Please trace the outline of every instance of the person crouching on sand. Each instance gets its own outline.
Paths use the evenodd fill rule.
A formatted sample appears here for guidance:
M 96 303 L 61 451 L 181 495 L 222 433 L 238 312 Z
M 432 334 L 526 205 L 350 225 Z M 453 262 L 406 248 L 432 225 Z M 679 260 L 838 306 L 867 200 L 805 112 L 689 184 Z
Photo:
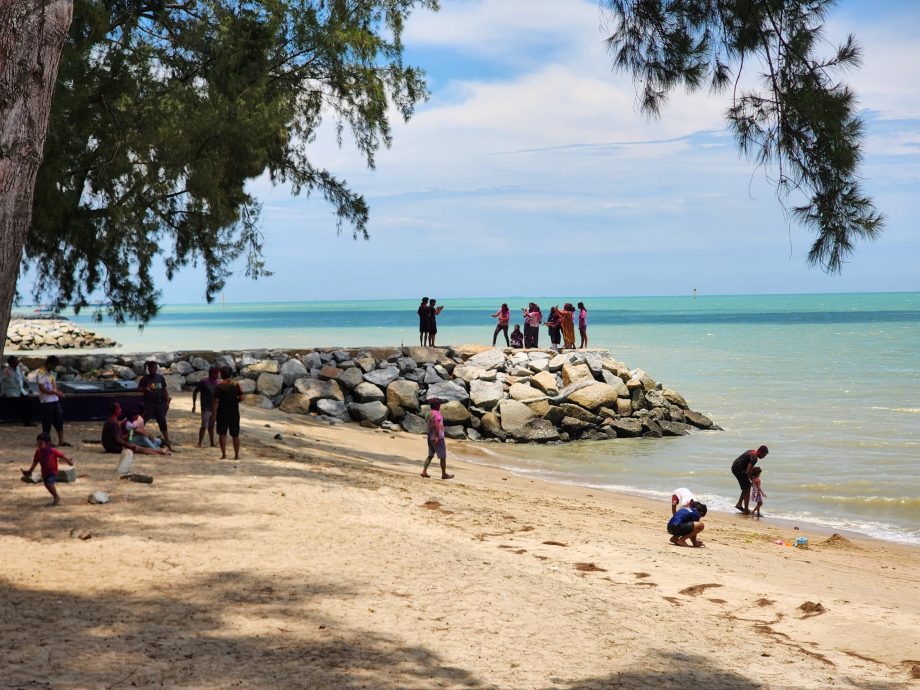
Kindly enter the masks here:
M 704 528 L 704 524 L 701 520 L 707 513 L 707 505 L 692 500 L 690 507 L 682 508 L 676 512 L 667 524 L 667 532 L 671 534 L 670 543 L 680 546 L 687 546 L 687 539 L 689 538 L 693 546 L 698 548 L 705 545 L 697 537 Z
M 27 469 L 22 469 L 23 477 L 30 477 L 36 466 L 40 465 L 43 483 L 53 499 L 51 506 L 57 506 L 60 502 L 60 498 L 57 492 L 56 487 L 58 468 L 58 459 L 63 460 L 73 467 L 73 461 L 51 445 L 51 439 L 48 433 L 43 432 L 36 436 L 36 449 L 31 466 Z
M 686 487 L 682 487 L 675 490 L 674 491 L 671 498 L 671 506 L 672 516 L 676 514 L 677 510 L 693 506 L 694 500 L 694 495 Z
M 446 468 L 446 450 L 443 418 L 440 412 L 440 402 L 433 399 L 430 403 L 430 410 L 427 416 L 427 433 L 428 453 L 421 476 L 425 478 L 431 477 L 427 471 L 431 461 L 436 453 L 440 462 L 442 480 L 451 479 L 454 475 L 448 474 Z

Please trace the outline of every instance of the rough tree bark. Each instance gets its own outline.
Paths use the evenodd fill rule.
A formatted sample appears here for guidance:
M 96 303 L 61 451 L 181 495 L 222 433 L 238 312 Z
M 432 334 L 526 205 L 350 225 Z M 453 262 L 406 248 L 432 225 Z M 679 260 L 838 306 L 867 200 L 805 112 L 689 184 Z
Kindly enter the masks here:
M 34 186 L 44 147 L 52 98 L 63 47 L 72 18 L 73 0 L 0 0 L 0 354 L 4 346 L 25 242 L 31 222 Z

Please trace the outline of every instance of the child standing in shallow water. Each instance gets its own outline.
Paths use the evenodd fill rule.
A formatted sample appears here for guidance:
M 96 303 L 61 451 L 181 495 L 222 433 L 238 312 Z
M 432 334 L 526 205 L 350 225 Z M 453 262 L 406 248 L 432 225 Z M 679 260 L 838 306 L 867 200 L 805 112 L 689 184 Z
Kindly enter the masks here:
M 750 501 L 755 504 L 755 506 L 751 514 L 756 517 L 760 517 L 761 515 L 760 510 L 763 503 L 763 500 L 766 496 L 762 489 L 761 481 L 762 467 L 755 467 L 752 471 L 752 476 L 751 480 L 752 484 Z
M 55 506 L 59 504 L 60 499 L 56 489 L 58 466 L 58 460 L 62 459 L 73 467 L 73 461 L 51 445 L 50 434 L 41 432 L 36 438 L 36 451 L 33 457 L 32 465 L 27 469 L 22 470 L 23 476 L 30 477 L 35 467 L 40 465 L 41 469 L 43 484 L 54 499 L 50 505 Z
M 443 418 L 440 412 L 440 401 L 430 401 L 430 411 L 427 416 L 427 431 L 428 453 L 421 476 L 425 478 L 431 477 L 427 471 L 431 461 L 436 453 L 439 459 L 442 473 L 441 479 L 451 479 L 454 475 L 448 474 L 446 470 L 446 450 Z

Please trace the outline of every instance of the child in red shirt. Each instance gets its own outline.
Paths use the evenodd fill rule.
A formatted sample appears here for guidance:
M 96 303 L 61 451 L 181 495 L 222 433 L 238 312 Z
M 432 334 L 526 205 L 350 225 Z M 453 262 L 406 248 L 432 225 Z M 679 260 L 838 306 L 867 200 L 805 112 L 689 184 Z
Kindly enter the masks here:
M 44 485 L 53 498 L 51 506 L 59 505 L 60 499 L 56 489 L 58 466 L 58 460 L 62 459 L 73 467 L 73 461 L 51 445 L 51 439 L 49 433 L 40 433 L 36 438 L 36 451 L 33 457 L 32 465 L 27 469 L 21 470 L 24 476 L 29 477 L 36 466 L 40 466 Z

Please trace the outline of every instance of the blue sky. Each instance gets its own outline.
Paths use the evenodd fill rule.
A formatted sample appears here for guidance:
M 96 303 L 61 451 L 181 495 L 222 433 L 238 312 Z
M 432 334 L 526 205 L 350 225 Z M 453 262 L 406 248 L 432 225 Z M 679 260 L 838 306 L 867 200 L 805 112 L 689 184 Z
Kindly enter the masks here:
M 376 170 L 369 171 L 347 142 L 339 150 L 330 127 L 311 146 L 313 160 L 342 176 L 369 201 L 371 241 L 353 241 L 347 232 L 337 237 L 332 209 L 320 199 L 295 198 L 262 178 L 251 185 L 262 202 L 267 261 L 275 275 L 255 283 L 238 273 L 224 290 L 227 301 L 396 298 L 430 294 L 442 296 L 560 295 L 565 296 L 688 294 L 695 287 L 703 294 L 920 290 L 920 244 L 916 216 L 920 174 L 920 2 L 843 1 L 829 16 L 828 39 L 834 42 L 853 31 L 865 51 L 863 68 L 847 76 L 865 112 L 867 131 L 863 184 L 889 219 L 887 230 L 878 242 L 860 245 L 841 276 L 829 276 L 804 262 L 813 235 L 787 221 L 764 172 L 739 156 L 722 122 L 729 96 L 675 94 L 660 120 L 649 121 L 637 111 L 631 78 L 611 72 L 601 12 L 596 0 L 443 0 L 441 13 L 417 12 L 409 21 L 405 37 L 409 61 L 428 70 L 431 98 L 409 123 L 396 122 L 393 148 L 379 153 Z M 204 280 L 191 268 L 163 287 L 165 303 L 202 301 Z

